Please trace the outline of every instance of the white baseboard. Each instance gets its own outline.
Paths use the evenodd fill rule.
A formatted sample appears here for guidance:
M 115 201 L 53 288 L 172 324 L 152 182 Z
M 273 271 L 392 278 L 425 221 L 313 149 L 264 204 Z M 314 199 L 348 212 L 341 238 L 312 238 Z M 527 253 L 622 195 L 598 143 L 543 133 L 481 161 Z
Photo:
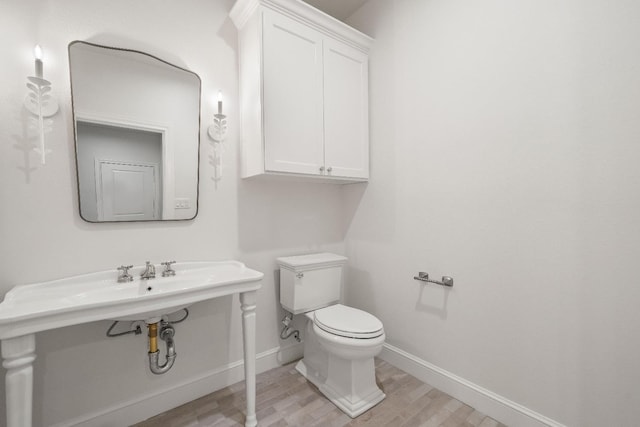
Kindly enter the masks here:
M 56 424 L 52 427 L 69 427 L 73 426 L 90 427 L 119 427 L 143 421 L 167 410 L 179 406 L 240 381 L 244 380 L 243 361 L 239 360 L 202 374 L 177 384 L 142 395 L 128 401 L 88 414 Z M 284 347 L 276 347 L 256 355 L 256 372 L 261 373 L 303 357 L 303 348 L 301 342 Z
M 560 423 L 466 380 L 402 350 L 386 343 L 379 357 L 389 363 L 444 392 L 486 414 L 496 420 L 508 426 L 527 427 L 567 427 Z

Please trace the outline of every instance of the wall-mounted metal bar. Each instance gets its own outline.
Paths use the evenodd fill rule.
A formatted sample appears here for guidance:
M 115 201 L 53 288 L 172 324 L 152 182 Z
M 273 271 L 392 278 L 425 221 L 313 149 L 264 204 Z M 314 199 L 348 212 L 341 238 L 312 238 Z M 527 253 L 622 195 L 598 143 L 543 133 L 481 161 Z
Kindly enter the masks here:
M 453 278 L 449 276 L 444 276 L 442 277 L 442 281 L 438 281 L 430 279 L 429 278 L 429 274 L 425 272 L 420 272 L 419 271 L 418 276 L 414 276 L 414 280 L 416 280 L 437 284 L 443 286 L 449 287 L 453 287 Z

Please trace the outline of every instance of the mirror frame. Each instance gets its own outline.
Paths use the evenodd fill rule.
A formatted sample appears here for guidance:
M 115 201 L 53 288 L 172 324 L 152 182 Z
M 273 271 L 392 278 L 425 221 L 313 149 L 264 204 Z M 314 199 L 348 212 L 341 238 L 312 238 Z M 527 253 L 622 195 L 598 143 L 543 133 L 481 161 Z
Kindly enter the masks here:
M 81 40 L 73 40 L 68 45 L 67 51 L 68 55 L 72 118 L 73 131 L 74 135 L 75 172 L 76 176 L 78 211 L 80 218 L 86 222 L 94 224 L 99 224 L 106 223 L 110 224 L 127 223 L 148 223 L 186 221 L 192 221 L 197 217 L 199 210 L 200 162 L 202 114 L 202 81 L 198 74 L 181 66 L 176 65 L 149 53 L 133 49 L 109 46 Z M 80 196 L 80 182 L 78 148 L 77 122 L 74 102 L 73 83 L 73 73 L 71 65 L 71 47 L 77 43 L 124 52 L 130 52 L 144 55 L 170 66 L 191 74 L 197 78 L 198 84 L 198 115 L 197 148 L 196 199 L 195 213 L 192 218 L 170 219 L 137 220 L 115 221 L 91 221 L 85 218 L 82 214 Z

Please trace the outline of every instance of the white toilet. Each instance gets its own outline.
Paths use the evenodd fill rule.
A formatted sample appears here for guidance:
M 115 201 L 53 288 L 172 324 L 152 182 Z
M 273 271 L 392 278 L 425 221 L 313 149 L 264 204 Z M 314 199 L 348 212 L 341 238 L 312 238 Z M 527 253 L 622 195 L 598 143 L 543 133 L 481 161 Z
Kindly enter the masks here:
M 311 382 L 332 402 L 351 417 L 356 417 L 383 400 L 385 396 L 375 382 L 374 357 L 380 353 L 386 338 L 381 321 L 367 312 L 339 304 L 342 282 L 342 269 L 348 258 L 330 253 L 321 253 L 300 256 L 282 257 L 277 259 L 280 269 L 280 300 L 283 307 L 293 314 L 305 313 L 307 320 L 306 333 L 304 337 L 304 357 L 296 364 L 296 369 Z

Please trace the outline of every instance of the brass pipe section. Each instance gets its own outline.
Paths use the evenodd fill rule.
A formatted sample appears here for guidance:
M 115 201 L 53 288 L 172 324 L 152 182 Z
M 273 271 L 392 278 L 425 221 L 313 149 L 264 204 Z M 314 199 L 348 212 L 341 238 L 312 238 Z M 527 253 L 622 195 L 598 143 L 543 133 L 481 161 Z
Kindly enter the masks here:
M 156 353 L 158 350 L 157 342 L 158 334 L 158 323 L 153 323 L 148 325 L 149 349 L 149 353 Z
M 161 340 L 165 341 L 166 347 L 165 364 L 159 364 L 158 335 L 158 323 L 148 324 L 149 350 L 148 356 L 149 360 L 149 367 L 152 373 L 157 374 L 163 374 L 170 370 L 174 363 L 177 355 L 175 349 L 175 344 L 173 338 L 176 330 L 167 322 L 163 322 L 159 334 Z

